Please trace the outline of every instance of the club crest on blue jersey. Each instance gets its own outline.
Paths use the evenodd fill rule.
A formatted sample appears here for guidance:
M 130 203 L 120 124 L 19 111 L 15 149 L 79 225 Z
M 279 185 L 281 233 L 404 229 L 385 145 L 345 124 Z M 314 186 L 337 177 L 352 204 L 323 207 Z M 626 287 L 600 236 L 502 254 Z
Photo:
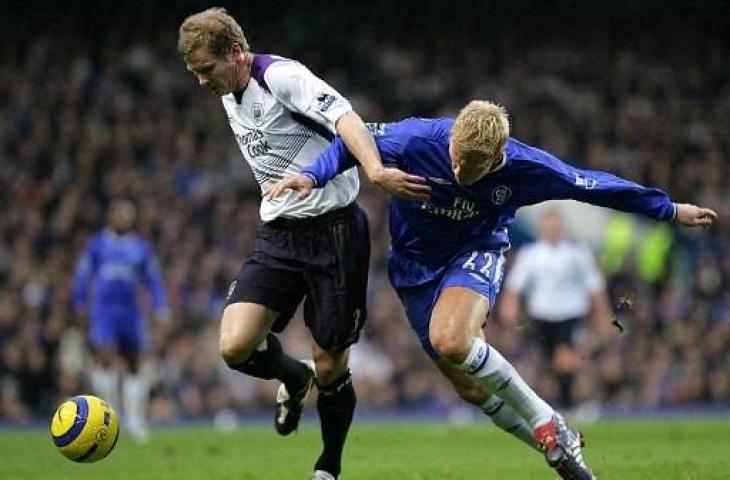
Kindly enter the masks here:
M 494 188 L 491 195 L 492 201 L 495 205 L 502 205 L 512 196 L 512 192 L 510 188 L 501 184 L 500 186 Z

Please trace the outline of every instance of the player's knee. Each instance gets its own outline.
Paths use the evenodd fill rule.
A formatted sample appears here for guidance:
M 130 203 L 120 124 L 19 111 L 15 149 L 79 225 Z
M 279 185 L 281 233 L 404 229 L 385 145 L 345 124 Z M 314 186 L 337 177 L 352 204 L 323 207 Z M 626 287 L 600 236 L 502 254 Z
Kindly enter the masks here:
M 316 376 L 318 384 L 322 386 L 327 386 L 342 376 L 348 370 L 347 358 L 343 356 L 316 355 L 314 359 L 315 364 Z
M 552 366 L 555 372 L 560 374 L 572 372 L 577 369 L 580 361 L 580 358 L 578 354 L 571 346 L 566 345 L 562 345 L 556 349 L 556 350 L 552 360 Z
M 470 346 L 466 335 L 461 332 L 456 332 L 445 329 L 435 329 L 430 332 L 430 340 L 432 345 L 439 355 L 449 361 L 457 364 L 463 362 L 468 354 Z
M 219 353 L 228 366 L 232 366 L 239 365 L 247 360 L 253 352 L 254 349 L 230 336 L 225 335 L 221 335 L 219 342 Z

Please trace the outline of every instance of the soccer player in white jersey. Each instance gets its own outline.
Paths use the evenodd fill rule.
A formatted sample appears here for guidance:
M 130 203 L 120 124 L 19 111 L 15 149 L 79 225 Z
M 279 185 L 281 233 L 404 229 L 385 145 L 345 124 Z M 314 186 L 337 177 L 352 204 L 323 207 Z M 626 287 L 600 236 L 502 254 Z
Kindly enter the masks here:
M 293 192 L 275 200 L 262 199 L 260 211 L 262 221 L 253 252 L 229 290 L 227 304 L 221 320 L 220 353 L 231 368 L 259 378 L 280 380 L 274 426 L 280 434 L 287 435 L 297 428 L 304 401 L 314 382 L 319 387 L 317 406 L 321 423 L 323 450 L 314 467 L 313 479 L 328 480 L 339 478 L 343 448 L 357 401 L 348 368 L 348 347 L 357 341 L 366 315 L 366 293 L 370 250 L 367 217 L 354 201 L 359 189 L 358 173 L 354 167 L 333 178 L 332 182 L 302 203 Z M 383 168 L 374 141 L 361 119 L 343 96 L 297 61 L 275 56 L 251 52 L 240 25 L 223 8 L 212 8 L 186 18 L 179 29 L 178 50 L 201 86 L 220 96 L 238 145 L 262 189 L 311 164 L 337 134 L 345 141 L 372 182 L 389 192 L 413 199 L 426 199 L 430 190 L 424 179 L 393 169 Z M 315 370 L 285 354 L 275 333 L 282 331 L 303 299 L 305 322 L 315 340 L 312 349 Z
M 605 281 L 588 246 L 569 238 L 564 234 L 563 219 L 558 210 L 552 209 L 542 215 L 539 226 L 539 239 L 523 247 L 518 253 L 513 267 L 506 278 L 505 291 L 502 297 L 500 314 L 505 323 L 514 323 L 519 315 L 521 297 L 525 298 L 526 310 L 533 323 L 535 341 L 541 349 L 545 363 L 552 372 L 558 384 L 558 406 L 565 408 L 573 408 L 572 383 L 581 362 L 574 344 L 576 333 L 591 313 L 597 327 L 610 324 L 611 313 Z

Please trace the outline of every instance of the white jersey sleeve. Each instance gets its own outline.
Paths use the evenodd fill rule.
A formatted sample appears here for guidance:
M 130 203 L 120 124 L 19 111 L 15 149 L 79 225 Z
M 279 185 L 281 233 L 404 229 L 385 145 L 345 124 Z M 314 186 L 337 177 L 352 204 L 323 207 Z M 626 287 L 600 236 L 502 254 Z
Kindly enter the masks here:
M 264 77 L 272 95 L 291 111 L 300 113 L 327 127 L 331 132 L 336 133 L 335 125 L 338 119 L 345 114 L 353 110 L 348 100 L 328 84 L 313 74 L 310 70 L 300 63 L 292 60 L 287 60 L 272 64 L 267 70 Z

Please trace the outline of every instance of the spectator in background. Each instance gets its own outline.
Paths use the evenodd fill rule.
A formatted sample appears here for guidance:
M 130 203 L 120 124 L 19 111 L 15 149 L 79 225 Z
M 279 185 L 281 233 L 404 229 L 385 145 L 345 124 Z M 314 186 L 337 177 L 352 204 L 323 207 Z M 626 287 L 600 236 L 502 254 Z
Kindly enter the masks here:
M 599 328 L 610 324 L 611 313 L 605 281 L 589 248 L 568 238 L 564 232 L 563 218 L 558 210 L 552 209 L 543 214 L 540 220 L 538 241 L 523 247 L 518 253 L 514 264 L 507 277 L 500 310 L 502 320 L 508 324 L 514 324 L 518 319 L 521 308 L 521 298 L 525 300 L 527 313 L 533 322 L 535 340 L 541 349 L 545 361 L 558 383 L 559 392 L 557 403 L 563 408 L 573 408 L 573 386 L 576 369 L 580 368 L 580 359 L 576 346 L 577 334 L 589 316 L 593 315 L 593 325 Z
M 148 289 L 153 301 L 157 319 L 166 323 L 169 317 L 164 285 L 151 245 L 133 230 L 136 213 L 135 207 L 129 200 L 116 200 L 109 207 L 108 226 L 89 239 L 77 263 L 74 279 L 73 296 L 75 308 L 79 315 L 88 316 L 89 324 L 89 338 L 94 350 L 97 365 L 91 375 L 93 391 L 117 407 L 121 406 L 127 429 L 131 436 L 140 442 L 147 438 L 146 412 L 149 394 L 148 382 L 140 368 L 142 354 L 148 345 L 147 327 L 138 294 L 140 283 Z M 119 403 L 119 386 L 121 381 L 123 402 Z

